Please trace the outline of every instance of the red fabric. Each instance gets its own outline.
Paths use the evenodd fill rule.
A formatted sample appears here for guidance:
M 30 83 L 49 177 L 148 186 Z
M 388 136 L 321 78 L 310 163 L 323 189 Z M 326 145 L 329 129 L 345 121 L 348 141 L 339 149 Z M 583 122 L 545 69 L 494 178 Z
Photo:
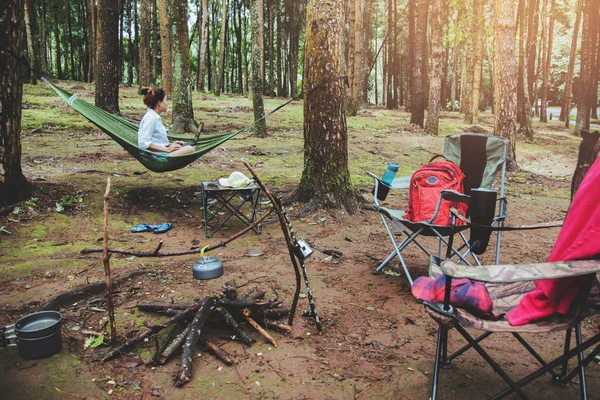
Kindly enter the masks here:
M 595 161 L 582 182 L 573 201 L 554 247 L 547 261 L 566 261 L 580 259 L 587 259 L 600 256 L 600 203 L 600 158 Z M 511 325 L 521 325 L 545 318 L 555 313 L 567 314 L 574 299 L 584 283 L 588 280 L 590 276 L 581 276 L 577 277 L 535 281 L 536 289 L 526 294 L 516 308 L 507 314 L 507 319 Z
M 493 304 L 486 287 L 483 283 L 473 281 L 463 278 L 452 279 L 451 285 L 450 304 L 454 306 L 468 310 L 475 315 L 482 316 L 490 315 L 493 307 Z M 444 302 L 446 276 L 442 275 L 436 279 L 428 277 L 420 277 L 415 280 L 411 288 L 412 294 L 418 299 L 425 301 L 440 303 Z

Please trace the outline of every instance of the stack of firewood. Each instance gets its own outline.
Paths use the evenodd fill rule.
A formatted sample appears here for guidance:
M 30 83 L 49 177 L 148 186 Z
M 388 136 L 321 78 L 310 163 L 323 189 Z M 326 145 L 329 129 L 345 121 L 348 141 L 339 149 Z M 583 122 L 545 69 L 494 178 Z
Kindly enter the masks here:
M 250 326 L 276 348 L 277 344 L 266 328 L 276 329 L 287 333 L 291 332 L 291 327 L 275 320 L 290 314 L 290 309 L 283 308 L 276 295 L 265 301 L 265 292 L 260 289 L 239 297 L 234 281 L 226 283 L 222 296 L 206 297 L 197 302 L 187 303 L 168 303 L 140 302 L 137 306 L 140 311 L 153 312 L 169 316 L 165 321 L 155 325 L 147 326 L 147 330 L 106 353 L 101 361 L 105 362 L 127 351 L 168 326 L 174 326 L 164 343 L 160 345 L 155 335 L 156 351 L 150 364 L 164 364 L 181 349 L 181 357 L 178 371 L 174 381 L 175 387 L 180 387 L 192 379 L 192 356 L 199 341 L 205 348 L 229 366 L 235 362 L 230 355 L 207 337 L 208 328 L 219 326 L 221 337 L 224 333 L 230 338 L 249 346 L 256 341 L 247 331 L 245 327 Z

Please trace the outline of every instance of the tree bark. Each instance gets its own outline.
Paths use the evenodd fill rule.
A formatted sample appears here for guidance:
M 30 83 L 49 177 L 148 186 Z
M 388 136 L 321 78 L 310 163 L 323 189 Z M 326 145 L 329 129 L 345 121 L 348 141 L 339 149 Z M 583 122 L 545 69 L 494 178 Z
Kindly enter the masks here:
M 33 0 L 25 0 L 25 5 L 24 9 L 25 13 L 25 18 L 27 33 L 28 52 L 30 63 L 31 72 L 30 73 L 30 84 L 37 84 L 37 78 L 41 76 L 40 54 L 39 41 L 37 27 L 38 26 L 37 19 L 37 12 Z
M 413 70 L 415 67 L 415 46 L 417 41 L 415 28 L 416 22 L 416 14 L 415 9 L 418 5 L 418 0 L 408 0 L 407 6 L 408 8 L 408 18 L 407 22 L 408 26 L 407 59 L 407 82 L 406 111 L 412 111 L 414 76 Z M 389 19 L 393 17 L 391 5 L 393 0 L 388 0 L 389 10 Z M 390 41 L 390 43 L 396 42 L 395 34 Z M 396 23 L 394 23 L 394 27 L 397 27 Z M 395 62 L 391 64 L 390 67 L 395 64 Z M 391 25 L 389 29 L 393 29 Z
M 151 0 L 140 0 L 140 36 L 139 40 L 140 50 L 140 64 L 138 80 L 138 92 L 140 92 L 143 87 L 148 87 L 150 84 L 150 61 L 151 63 L 150 40 L 151 14 Z
M 174 85 L 172 97 L 173 101 L 173 117 L 172 126 L 170 132 L 173 134 L 180 134 L 186 132 L 196 132 L 197 129 L 194 122 L 192 102 L 190 57 L 187 18 L 188 14 L 188 5 L 187 0 L 173 0 L 172 5 L 172 21 L 174 25 L 173 47 L 174 81 Z
M 63 79 L 62 64 L 62 55 L 63 51 L 60 42 L 60 24 L 59 7 L 58 2 L 54 2 L 52 7 L 53 19 L 53 27 L 55 43 L 55 53 L 56 71 L 56 75 L 59 79 Z
M 91 82 L 95 79 L 96 53 L 96 8 L 94 0 L 87 0 L 87 13 L 88 35 L 88 41 L 87 45 L 88 53 L 88 81 Z
M 460 111 L 465 114 L 464 118 L 464 122 L 469 124 L 473 123 L 472 109 L 471 105 L 472 99 L 474 69 L 473 61 L 474 57 L 473 50 L 474 46 L 473 25 L 469 23 L 473 17 L 473 9 L 469 9 L 462 11 L 462 17 L 465 22 L 466 35 L 463 41 L 463 49 L 464 47 L 461 75 L 462 73 L 460 96 Z
M 548 118 L 546 114 L 546 101 L 548 97 L 548 75 L 550 71 L 550 61 L 552 58 L 552 45 L 551 41 L 552 33 L 552 26 L 554 22 L 552 18 L 552 9 L 554 6 L 554 0 L 545 0 L 542 9 L 542 86 L 540 92 L 540 122 L 548 122 Z M 548 11 L 548 1 L 552 1 L 550 11 Z M 550 24 L 548 24 L 548 18 L 550 18 Z
M 119 105 L 118 103 L 120 74 L 119 67 L 119 49 L 118 30 L 119 0 L 98 0 L 98 28 L 97 47 L 98 59 L 103 61 L 97 64 L 96 68 L 95 97 L 95 105 L 113 114 L 119 114 Z
M 530 97 L 529 96 L 528 84 L 529 80 L 527 65 L 529 56 L 525 50 L 527 32 L 525 28 L 525 20 L 524 9 L 520 18 L 520 37 L 519 41 L 520 45 L 519 66 L 519 72 L 521 75 L 521 80 L 518 80 L 517 85 L 517 120 L 519 120 L 519 114 L 520 116 L 521 130 L 523 130 L 527 139 L 532 141 L 534 134 L 532 123 L 533 116 Z M 521 102 L 518 101 L 519 94 L 521 97 Z M 538 0 L 529 0 L 533 2 Z
M 264 33 L 263 4 L 263 0 L 251 0 L 251 6 L 252 42 L 251 60 L 252 78 L 252 93 L 253 109 L 255 122 L 255 134 L 259 137 L 266 137 L 267 131 L 266 122 L 264 118 L 263 83 L 263 76 L 261 68 L 263 61 L 264 53 L 261 46 L 262 40 Z
M 512 171 L 517 169 L 515 148 L 516 140 L 516 91 L 517 69 L 514 55 L 515 51 L 515 21 L 514 16 L 515 0 L 494 0 L 495 19 L 494 26 L 494 99 L 495 103 L 494 126 L 494 134 L 509 139 L 508 169 Z
M 208 33 L 209 19 L 208 4 L 208 0 L 201 0 L 202 6 L 202 20 L 200 29 L 201 29 L 199 56 L 198 81 L 198 90 L 205 91 L 206 69 L 206 54 L 208 46 Z
M 539 21 L 539 0 L 529 0 L 529 7 L 527 35 L 527 74 L 528 78 L 527 85 L 528 94 L 531 104 L 537 104 L 537 97 L 534 92 L 534 85 L 537 78 L 535 74 L 536 53 L 536 49 Z
M 290 11 L 290 31 L 289 53 L 290 55 L 289 66 L 290 97 L 296 97 L 298 93 L 298 89 L 297 88 L 298 84 L 297 80 L 298 72 L 299 48 L 300 28 L 301 21 L 300 10 L 300 0 L 288 0 Z
M 161 80 L 163 89 L 168 96 L 172 95 L 173 87 L 172 49 L 171 48 L 171 34 L 172 24 L 169 17 L 170 13 L 171 4 L 170 0 L 159 0 L 158 8 L 159 7 L 160 28 L 161 48 L 161 70 L 162 76 Z M 208 0 L 202 0 L 205 2 Z
M 592 69 L 594 62 L 594 57 L 596 42 L 596 37 L 595 32 L 592 26 L 592 13 L 597 13 L 596 5 L 598 0 L 584 0 L 583 13 L 582 43 L 581 46 L 581 56 L 580 77 L 578 85 L 577 108 L 577 117 L 574 132 L 577 136 L 580 130 L 589 130 L 590 122 L 590 105 L 592 85 Z
M 350 115 L 355 116 L 359 110 L 362 97 L 362 87 L 364 71 L 365 45 L 365 36 L 363 16 L 364 4 L 364 0 L 355 0 L 354 5 L 355 9 L 354 28 L 354 39 L 355 47 L 353 75 L 351 87 L 351 95 L 349 98 L 348 110 Z
M 0 151 L 0 200 L 7 202 L 15 201 L 28 195 L 29 189 L 21 168 L 21 126 L 23 83 L 22 79 L 24 71 L 28 65 L 25 55 L 25 50 L 22 46 L 25 32 L 24 17 L 24 6 L 22 0 L 9 0 L 0 7 L 0 55 L 0 82 L 2 89 L 0 93 Z
M 566 128 L 569 128 L 570 122 L 571 104 L 571 100 L 575 62 L 577 52 L 578 36 L 580 28 L 583 0 L 578 0 L 576 7 L 576 16 L 573 29 L 568 68 L 565 80 L 565 89 L 563 103 L 561 110 L 561 120 L 564 118 Z
M 296 191 L 298 201 L 307 202 L 304 211 L 320 207 L 343 209 L 352 215 L 357 209 L 357 199 L 352 186 L 348 166 L 348 138 L 345 111 L 345 87 L 343 79 L 324 83 L 323 82 L 344 75 L 344 58 L 342 36 L 344 32 L 344 20 L 341 13 L 343 9 L 342 0 L 309 0 L 307 8 L 307 23 L 303 91 L 305 95 L 304 120 L 304 167 L 299 187 Z M 323 84 L 312 92 L 310 88 Z
M 127 29 L 128 37 L 127 72 L 127 82 L 129 86 L 133 85 L 134 77 L 134 66 L 135 62 L 134 45 L 132 26 L 131 27 L 133 20 L 132 13 L 136 11 L 132 9 L 132 2 L 127 0 L 127 14 L 128 20 Z
M 424 123 L 424 116 L 426 96 L 424 89 L 427 76 L 426 66 L 427 42 L 427 30 L 428 0 L 417 0 L 415 14 L 416 20 L 415 35 L 414 58 L 412 81 L 412 102 L 410 123 L 423 127 Z
M 441 97 L 443 49 L 443 45 L 442 41 L 443 37 L 443 22 L 442 20 L 443 0 L 432 0 L 431 29 L 431 60 L 432 66 L 429 93 L 428 116 L 425 131 L 429 134 L 438 136 L 439 115 L 441 106 Z
M 159 19 L 158 4 L 158 0 L 152 0 L 152 33 L 151 31 L 152 45 L 151 68 L 150 79 L 151 83 L 155 84 L 158 80 L 158 75 L 160 71 L 162 65 L 159 66 L 158 51 L 160 40 L 160 30 Z
M 473 26 L 472 30 L 474 34 L 473 53 L 473 69 L 472 92 L 471 100 L 470 104 L 471 108 L 471 123 L 477 124 L 478 120 L 480 97 L 481 77 L 482 69 L 483 47 L 485 20 L 484 22 L 484 0 L 474 0 L 473 7 Z
M 227 24 L 227 0 L 222 0 L 221 26 L 220 39 L 220 55 L 219 59 L 218 76 L 218 80 L 214 92 L 216 96 L 220 96 L 221 91 L 223 87 L 223 83 L 225 71 L 224 72 L 225 64 L 225 55 L 226 41 L 225 43 Z

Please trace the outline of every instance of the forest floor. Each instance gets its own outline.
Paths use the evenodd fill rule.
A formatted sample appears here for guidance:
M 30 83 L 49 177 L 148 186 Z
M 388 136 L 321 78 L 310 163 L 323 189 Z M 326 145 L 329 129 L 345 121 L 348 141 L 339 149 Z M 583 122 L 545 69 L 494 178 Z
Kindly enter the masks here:
M 291 334 L 272 332 L 277 348 L 259 338 L 250 348 L 225 338 L 211 328 L 208 335 L 235 358 L 236 366 L 227 366 L 199 347 L 193 366 L 193 380 L 181 389 L 172 387 L 179 357 L 162 366 L 148 367 L 144 364 L 154 353 L 153 339 L 123 356 L 103 364 L 94 360 L 109 347 L 85 348 L 86 332 L 106 330 L 104 306 L 99 295 L 61 309 L 64 319 L 62 352 L 47 359 L 28 361 L 19 357 L 14 347 L 0 350 L 0 392 L 5 399 L 132 399 L 262 398 L 275 399 L 427 399 L 430 395 L 437 326 L 411 295 L 408 283 L 395 264 L 380 275 L 370 274 L 392 247 L 378 214 L 365 207 L 354 215 L 322 210 L 299 218 L 300 203 L 288 207 L 298 236 L 306 239 L 316 250 L 306 265 L 324 334 L 318 335 L 313 320 L 300 316 L 308 304 L 304 288 Z M 210 240 L 205 237 L 199 192 L 201 180 L 215 180 L 237 170 L 248 174 L 240 160 L 248 160 L 271 191 L 284 199 L 297 186 L 303 166 L 302 103 L 296 101 L 268 119 L 269 137 L 263 140 L 243 133 L 182 170 L 160 175 L 147 171 L 115 143 L 72 111 L 42 83 L 25 87 L 22 146 L 24 173 L 34 186 L 33 197 L 6 210 L 0 217 L 0 224 L 12 234 L 0 233 L 0 324 L 6 325 L 31 312 L 57 293 L 104 278 L 100 254 L 80 255 L 80 249 L 102 247 L 103 199 L 107 177 L 111 178 L 109 227 L 110 247 L 151 251 L 163 239 L 163 251 L 185 250 L 219 242 L 242 228 L 232 220 Z M 296 283 L 280 226 L 273 217 L 263 224 L 261 235 L 249 233 L 214 252 L 224 263 L 225 275 L 210 281 L 193 280 L 191 267 L 198 256 L 148 258 L 113 255 L 111 265 L 115 277 L 139 268 L 148 272 L 119 287 L 115 300 L 118 335 L 144 331 L 144 325 L 161 319 L 155 315 L 136 310 L 139 301 L 182 302 L 220 293 L 225 282 L 235 280 L 238 285 L 254 280 L 239 292 L 262 289 L 290 306 Z M 562 219 L 569 205 L 571 177 L 577 161 L 578 139 L 565 130 L 557 120 L 545 125 L 535 123 L 536 138 L 529 144 L 520 135 L 516 153 L 520 171 L 508 173 L 506 192 L 509 204 L 508 224 L 517 225 Z M 440 137 L 432 137 L 408 125 L 409 113 L 370 107 L 349 119 L 349 167 L 354 185 L 369 204 L 372 183 L 364 171 L 382 173 L 388 161 L 400 163 L 400 175 L 408 175 L 443 148 L 443 136 L 468 129 L 459 113 L 443 113 Z M 440 398 L 484 399 L 504 388 L 501 379 L 471 350 L 441 372 Z M 243 97 L 194 94 L 195 118 L 204 122 L 207 133 L 238 129 L 252 121 L 251 102 Z M 504 233 L 501 262 L 506 263 L 538 262 L 547 258 L 559 229 Z M 534 369 L 535 361 L 507 335 L 499 334 L 486 342 L 487 349 L 514 377 Z M 540 377 L 525 390 L 534 398 L 558 399 L 577 398 L 578 384 L 555 387 L 548 377 Z M 134 88 L 121 88 L 121 113 L 140 120 L 145 110 Z M 525 335 L 546 355 L 557 355 L 564 339 L 560 333 L 545 335 Z M 408 248 L 406 260 L 414 276 L 427 275 L 428 259 L 418 248 Z M 173 222 L 174 228 L 165 234 L 131 233 L 129 229 L 139 223 Z M 93 86 L 60 81 L 60 86 L 93 102 Z M 600 366 L 595 362 L 587 369 L 589 393 L 600 393 Z M 598 319 L 590 319 L 582 329 L 585 338 L 599 330 Z M 483 112 L 479 127 L 491 133 L 494 116 Z M 389 199 L 390 205 L 405 206 L 406 193 Z M 266 99 L 266 110 L 272 110 L 285 99 Z M 450 335 L 450 348 L 455 349 L 465 343 L 455 335 Z M 493 261 L 492 251 L 481 256 L 485 264 Z M 340 259 L 325 254 L 326 249 L 341 252 Z M 56 212 L 59 203 L 65 211 Z

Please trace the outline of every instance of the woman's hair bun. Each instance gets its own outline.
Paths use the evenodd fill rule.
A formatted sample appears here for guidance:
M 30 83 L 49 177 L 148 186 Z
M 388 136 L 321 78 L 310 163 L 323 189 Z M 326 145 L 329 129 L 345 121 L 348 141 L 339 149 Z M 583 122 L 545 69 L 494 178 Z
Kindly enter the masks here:
M 150 88 L 149 87 L 146 87 L 142 88 L 140 92 L 142 95 L 146 95 L 150 90 Z

